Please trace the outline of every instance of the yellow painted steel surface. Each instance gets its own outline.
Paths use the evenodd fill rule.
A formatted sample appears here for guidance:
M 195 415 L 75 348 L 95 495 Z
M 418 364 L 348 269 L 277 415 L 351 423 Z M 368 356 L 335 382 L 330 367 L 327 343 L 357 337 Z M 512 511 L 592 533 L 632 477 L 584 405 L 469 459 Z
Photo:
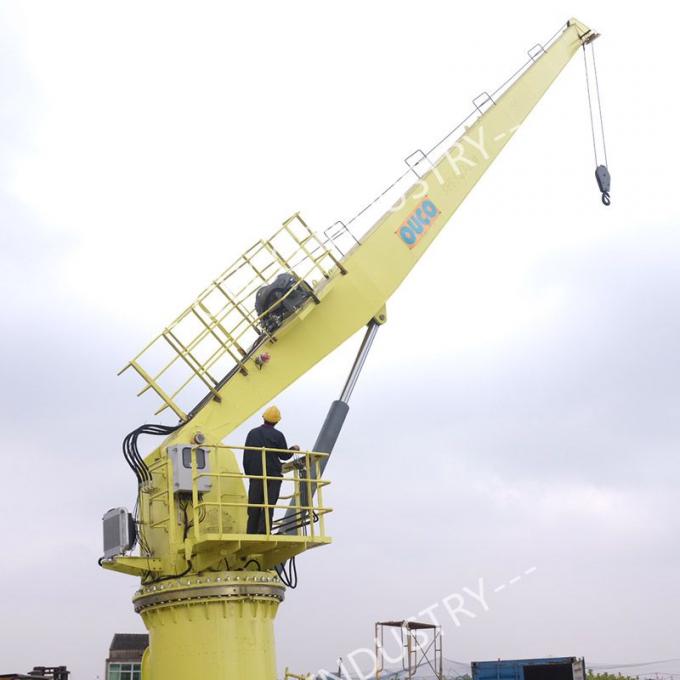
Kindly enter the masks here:
M 134 601 L 150 634 L 149 650 L 143 663 L 143 680 L 273 680 L 277 677 L 273 623 L 280 601 L 283 597 L 283 586 L 273 573 L 212 572 L 206 577 L 191 577 L 165 582 L 162 591 L 159 586 L 139 589 Z
M 306 675 L 293 674 L 286 668 L 284 675 L 284 680 L 314 680 L 310 674 Z
M 244 568 L 253 558 L 260 567 L 268 570 L 303 551 L 331 543 L 326 533 L 326 515 L 332 510 L 324 502 L 324 489 L 331 483 L 322 476 L 321 464 L 329 454 L 305 451 L 296 452 L 295 460 L 283 465 L 283 477 L 267 475 L 265 460 L 267 455 L 290 452 L 276 449 L 202 444 L 182 447 L 191 457 L 191 492 L 176 493 L 172 458 L 166 455 L 160 456 L 149 466 L 153 481 L 141 490 L 139 522 L 144 533 L 140 537 L 141 555 L 118 557 L 101 563 L 106 568 L 140 576 L 149 582 L 175 574 L 194 573 L 217 569 L 223 564 L 232 569 Z M 260 460 L 262 474 L 250 474 L 240 471 L 233 449 Z M 247 512 L 255 508 L 263 509 L 264 533 L 247 534 Z M 263 498 L 261 503 L 249 502 L 244 483 L 262 482 Z M 295 515 L 283 526 L 283 518 L 269 517 L 269 511 L 282 513 L 292 505 Z M 208 468 L 198 469 L 196 455 L 197 449 L 206 452 L 211 462 Z M 268 481 L 280 482 L 281 494 L 278 499 L 268 498 Z M 209 482 L 209 488 L 202 488 L 203 481 Z
M 154 474 L 154 486 L 169 484 L 170 476 L 160 472 L 167 463 L 166 446 L 191 442 L 199 432 L 209 442 L 217 443 L 381 312 L 388 298 L 394 293 L 489 166 L 590 33 L 584 25 L 572 20 L 542 54 L 502 93 L 443 155 L 432 160 L 431 169 L 400 199 L 312 289 L 316 298 L 258 344 L 256 354 L 236 353 L 237 369 L 225 383 L 210 387 L 209 397 L 190 417 L 165 394 L 159 396 L 186 422 L 146 459 Z M 143 558 L 120 558 L 105 566 L 128 573 L 140 572 L 139 560 L 146 560 L 146 571 L 172 580 L 152 582 L 134 600 L 148 603 L 139 609 L 151 636 L 151 646 L 144 663 L 144 680 L 176 680 L 195 677 L 204 680 L 272 680 L 276 677 L 272 622 L 279 602 L 276 596 L 264 595 L 256 587 L 275 588 L 277 579 L 263 555 L 271 548 L 266 542 L 284 540 L 273 536 L 262 538 L 243 534 L 244 510 L 234 507 L 219 520 L 227 524 L 202 558 L 195 539 L 181 533 L 181 518 L 169 499 L 154 505 L 153 493 L 172 496 L 171 489 L 148 490 L 142 494 L 143 544 L 148 547 Z M 220 558 L 235 554 L 235 544 L 240 558 L 262 558 L 261 570 L 249 572 L 200 572 L 207 567 L 216 568 Z M 234 476 L 216 496 L 234 503 L 245 503 L 244 483 Z M 224 449 L 215 458 L 216 471 L 225 476 L 238 474 L 234 452 Z M 304 535 L 292 536 L 291 555 L 313 546 Z M 191 503 L 183 510 L 192 518 L 200 503 L 195 489 Z M 189 348 L 181 346 L 178 351 L 184 363 L 194 361 Z M 227 579 L 228 587 L 222 581 L 205 586 L 204 579 Z M 245 578 L 247 587 L 235 587 L 235 578 Z M 189 563 L 189 571 L 178 580 L 173 578 Z M 198 377 L 206 380 L 207 372 L 199 366 Z M 268 359 L 257 361 L 261 351 Z M 196 596 L 197 590 L 209 594 Z
M 186 440 L 199 431 L 211 441 L 220 441 L 249 417 L 351 336 L 374 317 L 406 277 L 468 194 L 570 59 L 582 45 L 581 37 L 590 31 L 582 24 L 573 20 L 559 38 L 535 62 L 470 128 L 435 166 L 406 193 L 402 206 L 386 213 L 342 262 L 347 272 L 344 276 L 339 270 L 318 292 L 320 304 L 309 307 L 306 313 L 293 318 L 276 335 L 276 341 L 267 343 L 262 347 L 272 358 L 262 370 L 250 370 L 246 376 L 239 372 L 218 391 L 219 400 L 209 401 L 187 425 L 169 437 L 165 444 Z M 439 211 L 426 231 L 412 248 L 399 237 L 399 229 L 421 206 L 427 195 Z

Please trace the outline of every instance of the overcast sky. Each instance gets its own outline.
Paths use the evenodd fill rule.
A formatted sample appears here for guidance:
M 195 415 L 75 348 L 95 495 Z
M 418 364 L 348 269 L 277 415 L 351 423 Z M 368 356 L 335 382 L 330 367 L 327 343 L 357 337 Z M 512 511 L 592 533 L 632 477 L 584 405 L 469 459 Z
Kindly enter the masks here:
M 370 644 L 374 621 L 412 616 L 435 604 L 446 633 L 444 656 L 461 661 L 574 654 L 595 662 L 621 664 L 680 657 L 678 477 L 680 300 L 678 177 L 677 10 L 669 3 L 572 2 L 454 3 L 440 0 L 324 3 L 24 2 L 4 1 L 0 7 L 0 281 L 3 291 L 0 420 L 4 434 L 0 672 L 24 672 L 36 664 L 68 664 L 75 680 L 100 677 L 112 634 L 144 630 L 130 604 L 136 581 L 98 569 L 103 511 L 133 502 L 134 481 L 119 452 L 123 435 L 152 416 L 152 403 L 133 397 L 139 385 L 114 373 L 250 243 L 267 235 L 296 209 L 317 229 L 350 217 L 403 170 L 402 159 L 417 148 L 428 148 L 469 111 L 473 96 L 494 88 L 524 61 L 528 47 L 548 38 L 572 14 L 602 32 L 597 50 L 613 185 L 611 209 L 601 206 L 595 182 L 582 61 L 578 54 L 388 305 L 388 318 L 355 393 L 347 426 L 329 469 L 332 546 L 298 558 L 301 584 L 280 608 L 277 627 L 279 665 L 308 672 Z M 330 401 L 337 397 L 360 337 L 355 338 L 278 398 L 288 439 L 310 447 Z M 442 603 L 446 597 L 484 587 L 487 608 L 471 598 L 457 627 Z M 650 669 L 680 670 L 680 663 Z

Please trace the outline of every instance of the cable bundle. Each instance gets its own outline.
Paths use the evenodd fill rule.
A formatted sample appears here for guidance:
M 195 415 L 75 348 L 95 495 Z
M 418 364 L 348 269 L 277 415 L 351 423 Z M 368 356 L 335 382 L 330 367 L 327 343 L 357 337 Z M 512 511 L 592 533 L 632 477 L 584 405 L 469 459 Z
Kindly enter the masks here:
M 277 574 L 286 587 L 294 590 L 298 584 L 298 577 L 295 556 L 286 563 L 285 562 L 275 566 Z
M 123 441 L 122 448 L 125 459 L 128 464 L 133 471 L 137 479 L 140 486 L 147 482 L 151 482 L 151 474 L 139 451 L 137 443 L 138 437 L 143 434 L 154 435 L 162 435 L 167 436 L 178 429 L 181 425 L 171 426 L 167 426 L 156 424 L 144 424 L 127 435 Z

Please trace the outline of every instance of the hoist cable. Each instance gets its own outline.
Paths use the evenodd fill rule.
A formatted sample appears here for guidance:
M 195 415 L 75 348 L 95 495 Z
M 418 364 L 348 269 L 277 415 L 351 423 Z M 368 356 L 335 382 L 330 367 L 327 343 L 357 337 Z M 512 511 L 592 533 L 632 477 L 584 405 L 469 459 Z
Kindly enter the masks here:
M 601 194 L 602 203 L 606 206 L 611 205 L 610 193 L 611 179 L 608 167 L 608 162 L 601 99 L 594 47 L 591 40 L 583 44 L 583 51 L 587 93 L 593 150 L 596 168 L 595 175 Z M 600 162 L 598 155 L 598 143 L 596 131 L 596 117 L 593 110 L 595 96 L 598 112 L 597 113 L 600 127 L 601 146 L 604 157 L 604 163 Z M 590 43 L 591 47 L 591 56 L 594 81 L 594 95 L 590 93 L 592 88 L 588 62 L 587 47 Z
M 605 165 L 608 165 L 603 118 L 599 85 L 594 43 L 591 43 L 591 47 L 596 91 L 599 114 L 603 150 L 605 162 Z
M 587 58 L 586 45 L 583 45 L 583 52 L 586 83 L 590 122 L 595 165 L 599 165 L 598 158 L 596 141 L 594 120 L 589 73 Z
M 593 109 L 593 103 L 591 93 L 591 85 L 587 55 L 587 45 L 583 45 L 583 51 L 586 82 L 593 148 L 596 166 L 599 164 L 595 126 L 596 128 L 595 115 Z M 602 148 L 604 157 L 604 165 L 608 165 L 604 127 L 601 99 L 595 54 L 594 45 L 591 41 L 590 45 L 592 54 L 594 82 L 594 89 L 596 97 L 602 144 Z

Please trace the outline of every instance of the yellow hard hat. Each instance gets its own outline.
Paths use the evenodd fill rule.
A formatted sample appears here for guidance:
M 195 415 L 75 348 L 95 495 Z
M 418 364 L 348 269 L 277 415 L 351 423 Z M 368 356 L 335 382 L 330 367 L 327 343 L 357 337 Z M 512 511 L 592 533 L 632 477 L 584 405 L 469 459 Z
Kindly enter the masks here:
M 262 416 L 265 421 L 273 424 L 278 423 L 281 419 L 281 414 L 279 410 L 275 405 L 271 405 L 270 407 L 265 410 Z

